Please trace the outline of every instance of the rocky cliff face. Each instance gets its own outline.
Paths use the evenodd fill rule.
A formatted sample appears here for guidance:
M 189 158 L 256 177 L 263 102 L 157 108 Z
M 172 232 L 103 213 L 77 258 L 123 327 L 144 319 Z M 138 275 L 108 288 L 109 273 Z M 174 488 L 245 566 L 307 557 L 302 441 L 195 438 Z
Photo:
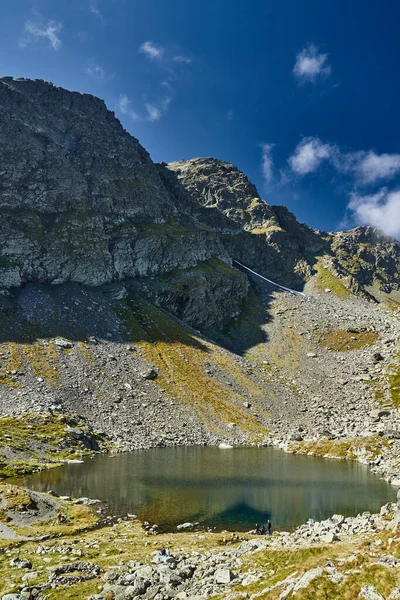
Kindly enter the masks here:
M 388 293 L 399 286 L 399 244 L 372 230 L 360 229 L 342 234 L 323 234 L 298 223 L 285 207 L 272 207 L 261 199 L 254 185 L 235 166 L 212 158 L 198 159 L 155 166 L 139 142 L 127 133 L 101 100 L 88 95 L 65 91 L 40 80 L 0 78 L 1 143 L 0 198 L 2 217 L 0 228 L 0 278 L 4 290 L 29 282 L 52 283 L 77 282 L 88 286 L 137 278 L 162 277 L 156 286 L 153 278 L 146 285 L 155 301 L 197 326 L 205 326 L 207 320 L 193 275 L 189 286 L 188 271 L 215 258 L 229 265 L 238 260 L 274 279 L 300 288 L 313 275 L 318 258 L 324 255 L 333 258 L 329 265 L 357 292 L 359 286 L 376 286 Z M 236 271 L 224 269 L 224 293 L 218 298 L 216 281 L 221 279 L 218 267 L 201 273 L 201 288 L 208 289 L 209 325 L 218 327 L 238 311 L 247 293 L 246 277 Z
M 88 285 L 97 285 L 130 278 L 155 276 L 177 269 L 186 269 L 216 257 L 230 264 L 231 259 L 216 233 L 210 228 L 200 227 L 191 216 L 190 200 L 184 210 L 175 197 L 167 191 L 150 157 L 137 140 L 128 134 L 102 101 L 89 95 L 69 92 L 38 80 L 13 79 L 7 77 L 0 79 L 0 104 L 1 116 L 0 139 L 0 205 L 2 213 L 0 228 L 0 284 L 5 290 L 30 282 L 57 284 L 70 281 Z M 231 278 L 234 290 L 229 290 L 233 313 L 237 312 L 247 289 L 246 277 L 242 276 L 242 291 L 238 295 L 237 272 L 225 276 L 227 287 Z M 222 303 L 222 311 L 228 314 Z
M 353 230 L 336 233 L 315 231 L 304 224 L 300 224 L 287 208 L 280 206 L 271 206 L 262 200 L 257 190 L 244 174 L 231 164 L 212 158 L 199 158 L 170 163 L 167 168 L 176 174 L 176 178 L 189 194 L 191 199 L 200 206 L 218 212 L 231 222 L 231 229 L 224 232 L 221 239 L 230 256 L 257 270 L 262 274 L 285 284 L 300 288 L 316 273 L 316 267 L 324 256 L 324 264 L 335 273 L 352 292 L 374 297 L 373 289 L 366 292 L 365 288 L 372 287 L 388 293 L 399 290 L 400 256 L 400 243 L 369 227 L 359 227 Z

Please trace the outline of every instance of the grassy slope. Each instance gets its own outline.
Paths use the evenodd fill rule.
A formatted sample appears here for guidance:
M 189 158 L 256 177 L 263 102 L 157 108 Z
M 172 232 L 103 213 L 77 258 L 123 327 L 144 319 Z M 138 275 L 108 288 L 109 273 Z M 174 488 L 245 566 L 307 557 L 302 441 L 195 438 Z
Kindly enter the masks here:
M 232 356 L 218 346 L 187 331 L 176 321 L 152 305 L 141 302 L 127 301 L 118 307 L 117 314 L 123 324 L 123 333 L 126 340 L 134 342 L 141 347 L 147 360 L 157 368 L 161 375 L 154 382 L 178 401 L 194 407 L 198 415 L 207 427 L 219 431 L 219 424 L 235 423 L 245 432 L 258 435 L 266 432 L 257 419 L 242 406 L 249 393 L 256 401 L 264 399 L 265 391 L 257 382 L 245 375 Z M 234 380 L 235 386 L 227 384 L 224 375 Z
M 95 434 L 87 424 L 81 420 L 76 420 L 64 415 L 42 415 L 28 414 L 20 417 L 12 417 L 0 418 L 0 478 L 15 477 L 42 469 L 58 466 L 65 460 L 74 459 L 85 454 L 94 453 L 83 442 L 74 438 L 67 430 L 67 424 L 78 427 L 97 445 L 99 449 L 106 450 L 108 445 L 105 439 Z

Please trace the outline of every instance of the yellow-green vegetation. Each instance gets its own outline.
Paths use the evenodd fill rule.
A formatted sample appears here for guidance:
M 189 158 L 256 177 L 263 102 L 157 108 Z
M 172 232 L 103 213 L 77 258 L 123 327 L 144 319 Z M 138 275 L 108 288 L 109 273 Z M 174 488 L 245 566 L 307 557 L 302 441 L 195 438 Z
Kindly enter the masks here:
M 394 363 L 390 366 L 389 372 L 387 376 L 389 385 L 389 391 L 392 403 L 397 407 L 400 406 L 400 354 L 398 354 Z
M 360 597 L 359 594 L 362 588 L 367 585 L 372 585 L 385 599 L 397 586 L 397 577 L 393 570 L 382 565 L 372 565 L 362 569 L 357 569 L 358 572 L 352 574 L 341 584 L 335 584 L 325 575 L 314 580 L 306 590 L 301 590 L 292 597 L 297 600 L 308 600 L 312 598 L 316 600 L 352 600 Z
M 345 351 L 356 350 L 364 347 L 373 345 L 378 340 L 379 336 L 378 332 L 368 331 L 357 331 L 352 332 L 339 329 L 335 329 L 325 334 L 320 338 L 319 342 L 321 346 L 331 350 L 340 351 Z
M 5 511 L 12 510 L 23 510 L 32 506 L 32 501 L 27 491 L 19 487 L 7 484 L 0 483 L 0 495 L 3 499 L 3 508 Z
M 315 268 L 317 272 L 317 275 L 314 281 L 314 285 L 317 290 L 321 292 L 325 292 L 325 289 L 330 289 L 333 294 L 340 298 L 345 298 L 352 295 L 350 290 L 345 286 L 341 280 L 332 273 L 329 269 L 325 267 L 320 264 L 316 264 Z
M 284 231 L 281 227 L 274 225 L 272 225 L 268 227 L 255 228 L 251 230 L 250 229 L 250 233 L 256 235 L 260 235 L 268 233 L 268 232 L 277 231 L 281 232 Z
M 84 357 L 90 362 L 94 361 L 91 353 L 87 346 L 88 345 L 83 342 L 78 342 L 77 346 L 79 347 Z
M 315 441 L 309 441 L 293 442 L 289 444 L 288 450 L 295 454 L 306 454 L 328 458 L 338 458 L 350 460 L 355 460 L 361 456 L 365 456 L 372 460 L 376 458 L 384 452 L 389 446 L 387 440 L 378 436 L 368 436 L 360 438 L 337 440 L 320 439 Z
M 38 342 L 40 341 L 29 344 L 22 344 L 21 347 L 24 354 L 29 360 L 33 370 L 36 375 L 44 378 L 48 384 L 54 387 L 58 384 L 59 380 L 58 363 L 58 359 L 55 344 L 52 342 Z
M 0 371 L 0 384 L 7 385 L 12 388 L 20 387 L 15 374 L 19 372 L 23 367 L 23 358 L 17 343 L 2 343 L 0 346 L 0 355 L 3 359 L 2 363 L 2 367 Z
M 164 391 L 183 403 L 194 407 L 199 416 L 208 426 L 218 430 L 222 424 L 235 423 L 244 431 L 263 433 L 263 428 L 253 415 L 242 408 L 245 397 L 220 381 L 210 373 L 205 372 L 222 363 L 225 369 L 237 374 L 237 368 L 232 358 L 219 347 L 188 332 L 179 325 L 179 323 L 152 305 L 139 301 L 124 301 L 116 311 L 123 325 L 125 339 L 137 343 L 143 349 L 145 358 L 159 370 L 159 375 L 155 381 Z M 264 391 L 250 381 L 246 382 L 243 379 L 241 385 L 254 393 L 258 390 L 258 396 L 262 399 Z
M 72 458 L 76 458 L 76 455 L 87 454 L 92 452 L 85 447 L 82 441 L 76 439 L 67 432 L 68 416 L 26 414 L 20 417 L 8 417 L 0 418 L 0 478 L 15 477 L 31 473 L 40 469 L 53 467 L 62 464 L 62 461 Z M 89 436 L 94 435 L 84 423 L 79 421 L 78 425 L 81 431 Z M 101 438 L 94 436 L 100 448 L 107 448 L 107 443 Z M 63 447 L 63 440 L 67 442 Z M 6 455 L 11 452 L 11 457 Z
M 322 565 L 329 560 L 334 560 L 348 554 L 349 550 L 349 544 L 342 544 L 333 546 L 313 546 L 305 549 L 285 550 L 268 550 L 256 553 L 251 555 L 245 559 L 242 570 L 256 570 L 265 574 L 262 580 L 246 586 L 235 586 L 234 590 L 246 592 L 250 594 L 259 593 L 264 589 L 284 580 L 295 573 L 299 574 Z M 283 590 L 278 588 L 273 592 L 266 593 L 259 598 L 278 598 Z M 314 597 L 308 596 L 307 600 Z M 297 599 L 297 595 L 292 597 Z

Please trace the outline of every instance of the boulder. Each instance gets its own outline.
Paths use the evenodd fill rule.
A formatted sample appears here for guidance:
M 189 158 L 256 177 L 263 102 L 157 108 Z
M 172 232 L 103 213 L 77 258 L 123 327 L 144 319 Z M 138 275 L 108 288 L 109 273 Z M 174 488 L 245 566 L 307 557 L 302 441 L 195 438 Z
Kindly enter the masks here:
M 371 418 L 379 420 L 382 417 L 391 415 L 389 410 L 381 409 L 374 409 L 370 411 L 370 416 Z
M 214 579 L 217 584 L 228 584 L 232 581 L 233 577 L 232 573 L 229 569 L 225 568 L 220 568 L 218 569 L 217 569 L 214 575 Z
M 189 522 L 187 522 L 177 525 L 177 530 L 181 531 L 193 529 L 194 528 L 194 524 Z
M 361 589 L 359 594 L 359 598 L 363 598 L 365 600 L 385 600 L 383 596 L 377 591 L 375 587 L 370 585 L 366 585 Z
M 312 569 L 303 574 L 303 575 L 298 581 L 295 585 L 293 589 L 293 594 L 300 590 L 308 587 L 313 580 L 317 578 L 322 576 L 324 570 L 320 567 Z

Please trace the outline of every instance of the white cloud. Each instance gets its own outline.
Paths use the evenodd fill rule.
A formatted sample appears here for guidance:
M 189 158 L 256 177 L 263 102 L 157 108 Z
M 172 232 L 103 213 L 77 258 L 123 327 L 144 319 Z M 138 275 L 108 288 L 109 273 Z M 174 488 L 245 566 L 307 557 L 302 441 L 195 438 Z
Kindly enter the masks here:
M 156 44 L 151 41 L 145 41 L 139 48 L 139 52 L 144 54 L 153 61 L 155 59 L 160 60 L 163 56 L 164 52 L 164 48 Z
M 319 53 L 317 46 L 310 44 L 302 50 L 296 57 L 296 62 L 293 69 L 293 73 L 298 80 L 303 83 L 306 82 L 315 82 L 318 77 L 327 76 L 331 73 L 331 68 L 327 61 L 328 55 Z
M 61 41 L 59 34 L 62 28 L 62 23 L 51 20 L 50 19 L 44 27 L 32 21 L 25 21 L 24 28 L 25 34 L 20 43 L 20 47 L 26 47 L 31 42 L 43 39 L 48 40 L 51 46 L 54 50 L 58 50 L 61 46 Z
M 100 65 L 94 62 L 92 62 L 86 69 L 86 73 L 90 75 L 93 79 L 99 80 L 103 80 L 105 77 L 105 73 L 104 68 Z
M 192 59 L 189 57 L 182 55 L 177 55 L 172 58 L 173 61 L 177 63 L 190 64 L 192 63 Z
M 122 114 L 129 116 L 132 119 L 136 121 L 140 121 L 157 122 L 165 114 L 172 99 L 168 96 L 163 98 L 157 102 L 153 103 L 144 103 L 145 115 L 141 115 L 131 108 L 131 102 L 126 95 L 122 95 L 119 100 L 118 107 Z
M 390 179 L 400 172 L 400 154 L 377 154 L 373 151 L 343 152 L 335 145 L 328 143 L 324 143 L 318 138 L 309 137 L 303 139 L 298 145 L 291 157 L 289 159 L 289 164 L 292 171 L 301 176 L 306 175 L 317 170 L 323 161 L 329 161 L 332 166 L 341 173 L 354 174 L 356 183 L 360 185 L 370 185 L 375 183 L 380 180 Z
M 336 153 L 336 147 L 323 143 L 317 138 L 308 137 L 303 139 L 298 145 L 293 154 L 289 159 L 289 164 L 293 172 L 294 172 L 298 175 L 304 175 L 316 171 L 324 160 L 332 159 Z
M 371 184 L 383 179 L 389 179 L 395 176 L 400 170 L 400 154 L 390 154 L 386 153 L 379 155 L 373 151 L 363 152 L 346 155 L 360 181 L 365 184 Z
M 350 201 L 348 205 L 348 209 L 351 213 L 352 218 L 355 223 L 359 225 L 369 225 L 382 230 L 388 235 L 395 237 L 400 238 L 400 190 L 389 192 L 386 188 L 382 188 L 377 194 L 363 196 L 353 193 Z
M 263 143 L 261 146 L 262 153 L 261 168 L 263 176 L 265 182 L 268 183 L 272 180 L 273 174 L 273 168 L 272 149 L 274 148 L 274 144 L 268 143 L 270 144 Z

